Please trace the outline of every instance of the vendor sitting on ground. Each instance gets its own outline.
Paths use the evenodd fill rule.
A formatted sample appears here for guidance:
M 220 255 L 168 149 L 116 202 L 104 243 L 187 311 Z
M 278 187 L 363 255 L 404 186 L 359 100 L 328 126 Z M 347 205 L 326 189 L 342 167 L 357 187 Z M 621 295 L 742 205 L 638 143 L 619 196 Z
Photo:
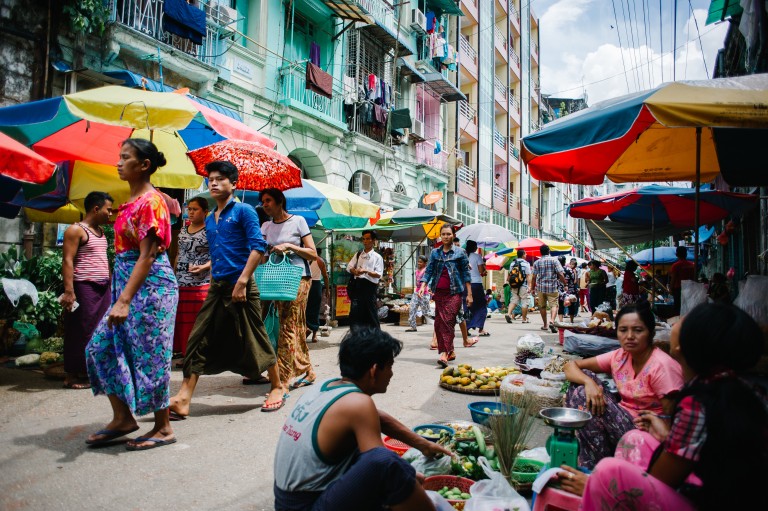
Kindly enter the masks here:
M 673 326 L 670 342 L 672 356 L 681 363 L 686 384 L 677 396 L 674 414 L 668 420 L 649 412 L 642 413 L 635 421 L 637 428 L 623 436 L 614 457 L 601 460 L 590 477 L 573 468 L 563 465 L 558 475 L 563 490 L 583 496 L 580 511 L 611 509 L 642 509 L 664 511 L 751 509 L 765 500 L 765 483 L 768 478 L 768 418 L 765 393 L 737 374 L 753 367 L 762 355 L 763 336 L 756 322 L 743 311 L 733 306 L 721 304 L 700 304 Z
M 277 447 L 274 466 L 275 481 L 274 488 L 276 511 L 304 511 L 376 509 L 386 506 L 393 510 L 434 510 L 434 506 L 422 487 L 415 471 L 408 463 L 382 445 L 382 433 L 418 449 L 425 455 L 450 454 L 448 450 L 417 435 L 388 414 L 377 409 L 371 396 L 386 391 L 393 374 L 394 359 L 402 349 L 402 343 L 379 329 L 358 328 L 350 331 L 342 340 L 339 351 L 340 378 L 329 380 L 308 390 L 300 399 L 283 426 Z
M 620 310 L 616 318 L 618 340 L 621 345 L 619 349 L 591 358 L 569 362 L 564 367 L 566 378 L 572 383 L 566 395 L 566 406 L 589 411 L 594 416 L 584 427 L 576 431 L 580 446 L 578 459 L 580 466 L 592 469 L 600 459 L 613 455 L 620 438 L 628 431 L 636 428 L 633 421 L 645 410 L 661 415 L 672 406 L 667 395 L 682 388 L 683 382 L 681 365 L 660 349 L 654 348 L 655 320 L 647 302 L 627 305 Z M 620 399 L 605 391 L 595 373 L 608 373 L 615 380 Z

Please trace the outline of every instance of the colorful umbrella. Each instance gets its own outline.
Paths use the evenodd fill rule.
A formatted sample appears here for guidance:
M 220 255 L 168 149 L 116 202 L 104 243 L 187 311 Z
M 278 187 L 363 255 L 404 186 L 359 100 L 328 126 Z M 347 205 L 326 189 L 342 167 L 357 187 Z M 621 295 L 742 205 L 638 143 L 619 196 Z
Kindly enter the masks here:
M 302 186 L 301 169 L 287 157 L 257 142 L 234 139 L 229 139 L 196 149 L 187 153 L 194 165 L 196 173 L 207 178 L 206 164 L 215 161 L 231 161 L 238 169 L 238 188 L 243 190 L 258 191 L 270 188 L 285 190 Z
M 517 255 L 516 250 L 521 249 L 525 250 L 526 258 L 537 257 L 541 257 L 540 248 L 543 244 L 550 247 L 550 255 L 554 256 L 561 255 L 568 255 L 572 253 L 573 246 L 565 242 L 547 239 L 533 238 L 526 238 L 518 243 L 517 247 L 513 249 L 511 248 L 497 251 L 497 255 Z
M 319 221 L 323 228 L 336 230 L 350 228 L 370 227 L 370 219 L 377 217 L 380 209 L 378 205 L 366 200 L 359 196 L 341 188 L 328 184 L 310 180 L 301 180 L 302 186 L 285 191 L 287 211 L 305 218 L 309 226 L 314 227 Z M 234 193 L 238 199 L 255 207 L 260 205 L 258 192 L 238 190 Z M 206 198 L 212 206 L 215 204 L 208 191 L 199 195 Z
M 460 238 L 461 242 L 463 243 L 469 240 L 475 241 L 479 247 L 484 248 L 497 247 L 500 243 L 517 241 L 515 237 L 509 230 L 497 225 L 488 223 L 478 223 L 471 225 L 465 226 L 456 233 L 456 236 Z
M 493 271 L 499 271 L 503 269 L 508 268 L 511 261 L 516 258 L 505 256 L 501 256 L 491 253 L 486 258 L 485 264 L 486 270 Z
M 730 185 L 748 185 L 768 184 L 764 170 L 762 149 L 768 134 L 768 73 L 733 78 L 665 83 L 654 89 L 605 101 L 547 124 L 544 128 L 522 139 L 522 156 L 533 177 L 539 180 L 593 185 L 602 184 L 605 177 L 615 182 L 637 182 L 688 180 L 711 181 L 720 171 Z
M 22 182 L 39 184 L 43 184 L 50 179 L 56 169 L 56 165 L 45 158 L 37 154 L 20 143 L 4 134 L 0 133 L 0 175 Z
M 670 225 L 684 229 L 693 228 L 695 224 L 694 208 L 696 191 L 691 188 L 680 188 L 651 185 L 631 190 L 600 197 L 589 197 L 573 203 L 569 206 L 569 215 L 575 218 L 602 220 L 608 218 L 614 222 L 636 225 L 651 225 L 661 227 Z M 757 205 L 759 198 L 755 195 L 732 193 L 713 190 L 700 190 L 700 223 L 711 224 L 734 214 L 739 214 Z
M 127 196 L 127 186 L 118 179 L 115 167 L 121 141 L 129 137 L 151 139 L 165 155 L 169 163 L 153 174 L 152 181 L 156 186 L 172 188 L 199 188 L 203 179 L 195 173 L 192 163 L 186 156 L 187 151 L 233 137 L 248 139 L 274 147 L 274 142 L 246 125 L 196 102 L 190 97 L 182 94 L 153 92 L 121 87 L 103 87 L 59 97 L 17 105 L 0 109 L 0 131 L 30 147 L 37 153 L 55 162 L 72 161 L 70 187 L 88 189 L 108 191 L 120 204 Z M 63 203 L 70 200 L 82 208 L 80 193 L 74 195 L 69 188 Z
M 382 214 L 380 218 L 373 226 L 379 238 L 397 242 L 403 242 L 418 243 L 425 239 L 438 239 L 441 226 L 445 223 L 457 226 L 461 221 L 448 215 L 422 208 L 407 208 Z

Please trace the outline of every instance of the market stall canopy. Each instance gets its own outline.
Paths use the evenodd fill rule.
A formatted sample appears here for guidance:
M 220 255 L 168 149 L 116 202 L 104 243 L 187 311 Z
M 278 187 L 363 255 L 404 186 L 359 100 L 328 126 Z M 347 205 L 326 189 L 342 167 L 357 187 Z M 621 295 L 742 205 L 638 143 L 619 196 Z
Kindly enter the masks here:
M 768 185 L 768 174 L 764 169 L 763 147 L 768 136 L 768 73 L 731 78 L 665 83 L 654 89 L 607 100 L 549 123 L 540 130 L 522 139 L 522 156 L 532 176 L 538 180 L 590 185 L 601 185 L 605 177 L 615 182 L 634 182 L 695 180 L 699 161 L 700 182 L 709 182 L 720 173 L 730 185 Z M 697 149 L 697 129 L 701 129 L 701 148 Z
M 504 249 L 497 251 L 497 255 L 517 255 L 516 250 L 521 249 L 525 250 L 526 254 L 526 258 L 537 257 L 541 257 L 540 248 L 543 244 L 550 247 L 550 255 L 554 256 L 561 255 L 570 255 L 574 247 L 567 242 L 548 239 L 538 238 L 526 238 L 518 243 L 517 248 Z
M 359 196 L 341 188 L 325 183 L 309 180 L 301 180 L 303 186 L 284 191 L 286 202 L 286 208 L 289 213 L 304 217 L 311 228 L 317 226 L 327 229 L 364 228 L 371 228 L 370 224 L 371 218 L 377 218 L 380 210 L 379 206 Z M 255 207 L 260 206 L 259 193 L 253 191 L 235 190 L 235 197 Z M 215 201 L 211 198 L 210 193 L 206 191 L 199 195 L 208 200 L 210 205 L 215 207 Z
M 674 263 L 677 259 L 675 252 L 677 247 L 656 247 L 653 249 L 645 249 L 633 255 L 633 259 L 642 265 L 652 264 L 659 265 Z M 694 254 L 693 247 L 687 247 L 687 260 L 693 262 L 694 260 Z
M 379 239 L 400 242 L 418 243 L 426 239 L 438 239 L 440 229 L 443 224 L 460 225 L 461 221 L 449 215 L 422 208 L 406 208 L 392 212 L 382 213 L 380 219 L 373 225 Z
M 516 241 L 516 237 L 508 230 L 498 225 L 487 223 L 476 223 L 478 224 L 468 225 L 459 230 L 456 235 L 463 244 L 470 240 L 475 241 L 479 247 L 484 248 L 495 247 L 504 242 L 512 242 Z
M 660 227 L 673 226 L 682 229 L 692 228 L 696 225 L 695 212 L 695 204 L 696 190 L 692 188 L 681 188 L 655 185 L 651 185 L 631 190 L 598 197 L 590 197 L 574 202 L 568 207 L 570 217 L 592 220 L 602 220 L 609 219 L 615 223 Z M 758 195 L 733 193 L 714 190 L 699 190 L 700 210 L 700 224 L 711 224 L 732 215 L 738 215 L 756 206 L 758 202 Z
M 36 184 L 42 184 L 49 180 L 56 169 L 56 164 L 36 153 L 19 142 L 4 134 L 0 133 L 0 175 L 21 182 Z
M 608 220 L 591 220 L 584 223 L 596 249 L 608 249 L 615 248 L 617 244 L 622 247 L 640 244 L 647 242 L 652 239 L 655 235 L 657 239 L 662 239 L 677 234 L 687 229 L 680 228 L 669 225 L 660 227 L 652 228 L 648 225 L 636 225 L 619 223 Z M 615 244 L 611 239 L 616 240 Z

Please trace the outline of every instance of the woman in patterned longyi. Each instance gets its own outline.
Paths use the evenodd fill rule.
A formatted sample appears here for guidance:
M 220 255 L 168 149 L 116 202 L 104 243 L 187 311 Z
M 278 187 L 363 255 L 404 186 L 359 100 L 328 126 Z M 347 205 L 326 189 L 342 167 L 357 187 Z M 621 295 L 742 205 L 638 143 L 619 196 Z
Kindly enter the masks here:
M 88 371 L 94 395 L 106 394 L 112 407 L 113 419 L 101 430 L 89 436 L 85 443 L 92 445 L 100 445 L 112 442 L 140 428 L 134 417 L 154 412 L 154 426 L 150 431 L 127 443 L 127 450 L 145 450 L 177 442 L 169 421 L 169 390 L 173 334 L 178 295 L 177 282 L 166 251 L 171 241 L 170 213 L 164 198 L 150 183 L 150 175 L 166 163 L 165 158 L 150 141 L 139 139 L 128 139 L 122 145 L 117 169 L 120 179 L 129 182 L 130 200 L 121 206 L 114 226 L 116 255 L 112 281 L 112 305 L 101 321 L 86 349 Z

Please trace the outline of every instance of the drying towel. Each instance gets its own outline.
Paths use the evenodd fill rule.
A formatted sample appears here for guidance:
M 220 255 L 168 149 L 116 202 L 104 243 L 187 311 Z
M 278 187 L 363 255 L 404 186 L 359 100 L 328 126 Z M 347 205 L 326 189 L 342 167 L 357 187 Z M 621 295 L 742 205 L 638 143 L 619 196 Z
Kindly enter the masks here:
M 313 41 L 310 45 L 310 54 L 309 61 L 315 65 L 320 67 L 320 56 L 321 48 L 317 43 Z
M 333 77 L 311 62 L 307 62 L 306 75 L 306 89 L 311 90 L 317 94 L 331 99 L 333 94 Z
M 409 108 L 405 108 L 391 111 L 391 118 L 390 127 L 392 130 L 405 128 L 412 129 L 412 121 Z
M 163 29 L 168 32 L 190 40 L 196 44 L 201 45 L 206 34 L 206 16 L 204 11 L 187 3 L 185 0 L 165 0 L 163 6 L 164 15 L 163 18 Z

